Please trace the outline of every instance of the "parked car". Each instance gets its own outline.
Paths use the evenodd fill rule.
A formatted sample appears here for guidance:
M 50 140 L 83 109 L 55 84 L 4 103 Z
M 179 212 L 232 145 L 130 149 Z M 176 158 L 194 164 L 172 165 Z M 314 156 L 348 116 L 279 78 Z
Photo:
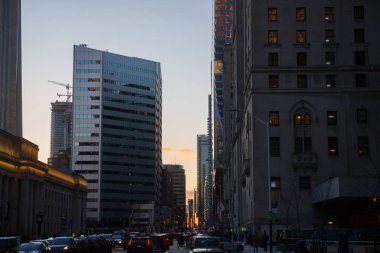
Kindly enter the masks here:
M 18 242 L 16 237 L 0 237 L 0 253 L 6 252 L 7 253 L 16 253 L 18 249 Z
M 155 251 L 155 247 L 149 237 L 133 237 L 135 238 L 130 238 L 130 239 L 127 246 L 127 252 L 130 253 L 143 253 L 141 252 L 148 253 L 154 253 Z
M 51 246 L 49 242 L 49 241 L 42 239 L 35 239 L 37 240 L 32 240 L 28 242 L 31 243 L 43 243 L 50 251 L 50 246 Z
M 198 253 L 202 252 L 213 253 L 222 253 L 224 252 L 221 245 L 220 241 L 218 237 L 208 236 L 196 236 L 194 237 L 193 238 L 193 243 L 191 247 L 191 251 L 188 253 Z
M 31 242 L 27 243 L 24 243 L 20 245 L 18 253 L 50 253 L 50 248 L 46 246 L 47 245 L 42 242 Z
M 111 238 L 112 238 L 113 244 L 113 248 L 118 248 L 116 247 L 124 248 L 124 239 L 122 235 L 120 234 L 113 234 Z
M 244 250 L 244 246 L 239 242 L 234 241 L 229 238 L 225 238 L 221 237 L 219 239 L 221 243 L 222 247 L 225 252 L 242 252 Z
M 71 237 L 57 237 L 52 240 L 50 248 L 52 253 L 58 252 L 61 253 L 61 252 L 74 253 L 74 252 L 76 245 L 74 239 Z

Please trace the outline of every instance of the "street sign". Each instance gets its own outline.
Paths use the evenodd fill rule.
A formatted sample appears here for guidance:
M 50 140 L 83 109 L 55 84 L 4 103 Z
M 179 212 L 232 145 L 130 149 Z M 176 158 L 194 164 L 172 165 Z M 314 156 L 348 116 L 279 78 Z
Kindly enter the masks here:
M 273 221 L 277 219 L 276 214 L 274 212 L 270 211 L 268 211 L 265 216 L 266 219 L 269 220 Z

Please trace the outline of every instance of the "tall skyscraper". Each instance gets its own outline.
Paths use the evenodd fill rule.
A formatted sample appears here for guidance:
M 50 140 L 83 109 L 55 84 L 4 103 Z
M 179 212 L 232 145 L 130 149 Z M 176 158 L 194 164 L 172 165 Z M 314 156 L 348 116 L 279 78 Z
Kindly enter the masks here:
M 209 150 L 210 146 L 209 139 L 207 135 L 197 135 L 197 201 L 196 199 L 197 206 L 197 210 L 196 212 L 198 216 L 199 222 L 203 222 L 207 217 L 204 216 L 204 206 L 206 205 L 206 201 L 205 194 L 207 197 L 205 190 L 208 187 L 205 187 L 205 180 L 208 175 L 210 171 L 209 165 L 210 159 L 210 155 Z
M 72 135 L 72 102 L 60 102 L 56 101 L 56 102 L 51 103 L 51 122 L 50 145 L 50 158 L 48 159 L 48 163 L 55 168 L 62 169 L 67 169 L 71 168 L 71 157 Z
M 0 3 L 0 129 L 4 130 L 16 136 L 22 137 L 22 102 L 21 55 L 21 0 L 2 0 Z
M 182 165 L 170 164 L 166 164 L 162 167 L 170 173 L 172 179 L 173 191 L 174 196 L 176 200 L 176 203 L 180 211 L 179 215 L 182 217 L 182 221 L 184 222 L 186 217 L 186 179 L 185 170 L 184 170 Z
M 225 102 L 224 104 L 223 87 L 224 78 L 223 67 L 223 58 L 225 46 L 231 44 L 232 40 L 233 3 L 233 0 L 214 0 L 214 16 L 213 14 L 214 22 L 214 44 L 213 65 L 212 69 L 213 73 L 213 105 L 214 110 L 213 117 L 214 130 L 213 141 L 214 160 L 213 169 L 213 180 L 208 180 L 214 184 L 214 190 L 218 187 L 222 187 L 223 183 L 224 155 L 224 144 L 223 137 L 224 133 L 223 119 Z M 223 191 L 216 190 L 214 193 L 214 205 L 218 202 L 215 200 L 221 198 L 217 195 Z
M 73 140 L 72 167 L 74 171 L 83 175 L 88 179 L 89 187 L 87 202 L 87 217 L 89 221 L 101 222 L 105 225 L 120 225 L 120 220 L 127 224 L 130 220 L 133 213 L 133 222 L 135 226 L 146 227 L 152 225 L 152 220 L 158 225 L 160 200 L 162 163 L 161 155 L 162 95 L 161 72 L 160 63 L 133 57 L 129 57 L 89 48 L 85 45 L 74 45 L 74 74 L 73 81 L 74 85 L 73 104 Z M 134 210 L 139 208 L 152 208 L 152 210 Z

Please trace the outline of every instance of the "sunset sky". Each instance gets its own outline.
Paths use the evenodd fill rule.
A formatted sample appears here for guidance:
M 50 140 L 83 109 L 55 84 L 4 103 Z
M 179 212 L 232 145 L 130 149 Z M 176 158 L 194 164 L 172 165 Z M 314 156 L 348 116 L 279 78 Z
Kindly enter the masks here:
M 39 159 L 46 163 L 50 153 L 50 103 L 65 98 L 58 98 L 57 93 L 65 94 L 65 88 L 48 82 L 50 80 L 72 84 L 73 44 L 87 44 L 88 47 L 128 56 L 161 62 L 163 85 L 163 163 L 182 164 L 186 171 L 186 189 L 191 195 L 196 185 L 196 135 L 207 133 L 207 97 L 211 90 L 210 70 L 212 38 L 212 0 L 195 0 L 189 1 L 173 0 L 56 0 L 22 0 L 23 116 L 23 137 L 40 146 Z

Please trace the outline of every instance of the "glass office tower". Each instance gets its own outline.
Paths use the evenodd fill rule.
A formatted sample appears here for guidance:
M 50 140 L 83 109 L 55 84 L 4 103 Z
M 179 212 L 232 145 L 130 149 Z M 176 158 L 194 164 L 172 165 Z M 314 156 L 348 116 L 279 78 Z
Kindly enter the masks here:
M 161 119 L 162 97 L 160 63 L 147 60 L 119 55 L 89 48 L 85 45 L 74 46 L 74 68 L 73 81 L 74 85 L 73 104 L 73 145 L 72 166 L 73 170 L 85 176 L 89 184 L 87 208 L 87 217 L 89 222 L 100 223 L 104 226 L 126 226 L 130 224 L 145 226 L 158 222 L 158 209 L 161 189 L 160 180 L 162 167 L 161 152 Z M 153 209 L 143 211 L 138 209 L 150 203 Z

